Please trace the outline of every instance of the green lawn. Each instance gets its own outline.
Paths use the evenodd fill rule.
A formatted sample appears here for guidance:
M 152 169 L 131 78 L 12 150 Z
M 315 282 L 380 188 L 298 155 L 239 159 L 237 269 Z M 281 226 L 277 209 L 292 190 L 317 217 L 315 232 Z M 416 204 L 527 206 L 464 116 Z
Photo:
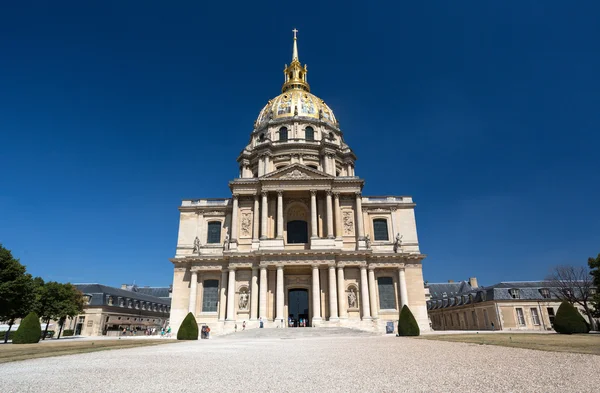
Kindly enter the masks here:
M 172 343 L 177 343 L 173 340 L 162 339 L 149 339 L 137 340 L 131 339 L 117 340 L 85 340 L 70 339 L 66 340 L 54 340 L 51 342 L 47 342 L 35 344 L 4 344 L 0 345 L 0 363 L 37 358 L 75 354 L 114 349 L 119 349 L 140 347 Z
M 495 334 L 463 334 L 441 335 L 424 335 L 419 337 L 419 339 L 469 343 L 485 345 L 496 345 L 510 347 L 532 349 L 559 352 L 565 352 L 589 354 L 600 355 L 600 334 L 579 334 L 575 335 L 522 333 L 515 334 L 505 333 L 497 333 Z

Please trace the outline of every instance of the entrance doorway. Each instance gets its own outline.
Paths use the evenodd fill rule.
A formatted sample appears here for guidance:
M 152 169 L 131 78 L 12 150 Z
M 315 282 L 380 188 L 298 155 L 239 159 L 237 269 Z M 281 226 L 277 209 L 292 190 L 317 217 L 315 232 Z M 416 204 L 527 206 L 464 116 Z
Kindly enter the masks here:
M 310 326 L 309 315 L 309 304 L 308 289 L 290 289 L 288 295 L 288 311 L 289 309 L 288 323 L 290 327 L 306 327 Z

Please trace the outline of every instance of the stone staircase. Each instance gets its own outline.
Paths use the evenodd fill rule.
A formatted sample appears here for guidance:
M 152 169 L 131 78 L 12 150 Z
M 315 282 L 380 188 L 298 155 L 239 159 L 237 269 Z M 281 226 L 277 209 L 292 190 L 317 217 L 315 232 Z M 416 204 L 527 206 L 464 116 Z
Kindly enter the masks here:
M 382 333 L 369 332 L 355 329 L 339 327 L 327 327 L 309 328 L 274 328 L 252 329 L 248 329 L 244 331 L 238 330 L 238 332 L 230 333 L 215 337 L 215 339 L 224 340 L 249 339 L 292 339 L 312 337 L 357 337 L 380 336 Z

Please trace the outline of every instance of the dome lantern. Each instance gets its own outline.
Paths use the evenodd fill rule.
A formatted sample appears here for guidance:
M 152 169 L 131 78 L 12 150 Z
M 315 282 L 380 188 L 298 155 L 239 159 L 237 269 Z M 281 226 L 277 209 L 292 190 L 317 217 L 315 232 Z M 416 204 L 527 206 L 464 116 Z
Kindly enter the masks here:
M 285 65 L 284 68 L 284 83 L 282 87 L 282 93 L 292 89 L 296 89 L 303 90 L 310 93 L 310 87 L 307 81 L 307 69 L 306 65 L 302 66 L 299 60 L 297 44 L 297 29 L 293 29 L 294 36 L 293 45 L 292 61 L 289 66 Z

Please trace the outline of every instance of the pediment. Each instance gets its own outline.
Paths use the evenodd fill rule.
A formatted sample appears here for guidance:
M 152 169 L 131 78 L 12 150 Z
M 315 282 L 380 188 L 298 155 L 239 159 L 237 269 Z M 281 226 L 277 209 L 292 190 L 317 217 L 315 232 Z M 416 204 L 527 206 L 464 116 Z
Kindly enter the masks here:
M 334 177 L 318 170 L 309 167 L 301 164 L 295 163 L 282 168 L 261 177 L 261 179 L 268 180 L 274 179 L 281 180 L 297 180 L 320 179 L 333 179 Z

